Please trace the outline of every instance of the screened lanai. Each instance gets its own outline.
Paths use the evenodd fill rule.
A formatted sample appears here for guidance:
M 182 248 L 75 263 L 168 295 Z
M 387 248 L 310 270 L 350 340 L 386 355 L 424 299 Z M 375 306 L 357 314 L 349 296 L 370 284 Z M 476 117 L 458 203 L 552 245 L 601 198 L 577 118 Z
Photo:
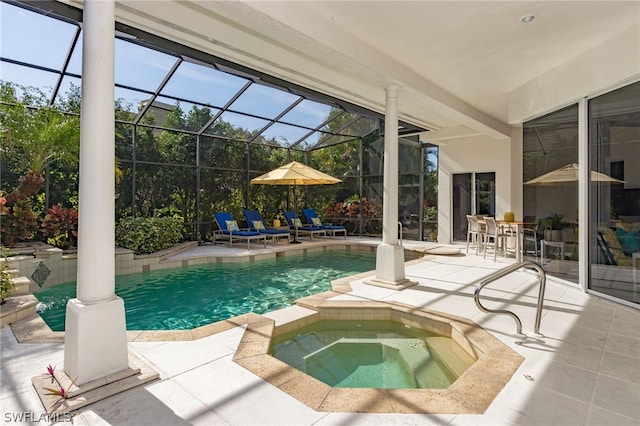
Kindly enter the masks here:
M 116 23 L 115 58 L 116 155 L 117 161 L 116 216 L 178 216 L 184 219 L 187 239 L 207 241 L 213 230 L 213 212 L 226 210 L 241 218 L 243 208 L 257 208 L 269 220 L 278 218 L 283 209 L 292 208 L 293 199 L 303 200 L 297 205 L 313 207 L 330 221 L 344 224 L 352 234 L 380 235 L 381 231 L 384 120 L 380 114 L 129 27 Z M 82 78 L 82 11 L 58 2 L 22 2 L 2 1 L 1 8 L 3 41 L 9 33 L 22 43 L 2 43 L 2 83 L 13 88 L 3 98 L 3 103 L 21 102 L 35 108 L 47 106 L 72 116 L 79 114 L 79 90 Z M 425 239 L 435 226 L 437 148 L 420 143 L 416 135 L 426 129 L 400 121 L 399 219 L 403 224 L 404 238 Z M 342 179 L 339 185 L 297 188 L 268 186 L 250 185 L 250 179 L 292 160 L 303 162 Z M 58 203 L 72 208 L 77 199 L 76 166 L 54 161 L 46 166 L 41 211 Z M 3 158 L 2 190 L 6 193 L 16 186 L 26 165 L 14 158 L 21 152 L 17 149 Z

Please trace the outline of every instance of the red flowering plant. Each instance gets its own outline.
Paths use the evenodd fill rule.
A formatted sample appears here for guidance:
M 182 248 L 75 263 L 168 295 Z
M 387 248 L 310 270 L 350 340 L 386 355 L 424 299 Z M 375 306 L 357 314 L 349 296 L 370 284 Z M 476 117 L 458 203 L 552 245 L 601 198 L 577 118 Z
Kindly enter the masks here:
M 61 399 L 67 399 L 69 396 L 69 390 L 71 386 L 75 385 L 75 381 L 71 382 L 67 389 L 64 388 L 58 379 L 55 375 L 55 368 L 48 364 L 47 369 L 47 373 L 51 378 L 51 383 L 56 385 L 53 387 L 44 388 L 48 393 L 45 395 L 56 395 L 61 397 Z
M 8 201 L 4 196 L 2 204 L 0 208 L 0 214 L 2 217 L 0 220 L 0 242 L 7 247 L 13 247 L 17 242 L 31 239 L 37 229 L 38 224 L 36 215 L 32 208 L 31 203 L 29 199 L 23 199 L 18 201 L 10 207 L 7 207 Z
M 78 212 L 74 209 L 63 207 L 59 205 L 54 205 L 48 211 L 42 222 L 40 230 L 43 235 L 47 237 L 47 243 L 59 248 L 66 249 L 75 245 L 77 236 Z
M 360 199 L 357 195 L 353 195 L 340 202 L 330 202 L 325 207 L 325 217 L 337 223 L 359 227 L 362 226 L 364 230 L 370 233 L 379 233 L 381 229 L 382 204 L 364 198 Z

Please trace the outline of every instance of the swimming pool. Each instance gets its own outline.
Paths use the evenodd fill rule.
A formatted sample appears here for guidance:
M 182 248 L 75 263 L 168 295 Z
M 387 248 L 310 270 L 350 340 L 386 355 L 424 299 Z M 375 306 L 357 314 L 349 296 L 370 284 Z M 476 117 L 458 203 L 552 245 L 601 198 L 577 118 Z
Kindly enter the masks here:
M 252 262 L 198 265 L 133 274 L 116 276 L 116 293 L 124 299 L 127 330 L 182 330 L 195 328 L 250 312 L 260 314 L 292 305 L 296 299 L 331 289 L 331 281 L 340 278 L 375 269 L 375 254 L 360 252 L 329 251 L 322 252 L 283 256 Z M 76 282 L 69 282 L 45 289 L 34 295 L 40 300 L 39 313 L 53 331 L 64 331 L 65 312 L 67 300 L 76 296 Z

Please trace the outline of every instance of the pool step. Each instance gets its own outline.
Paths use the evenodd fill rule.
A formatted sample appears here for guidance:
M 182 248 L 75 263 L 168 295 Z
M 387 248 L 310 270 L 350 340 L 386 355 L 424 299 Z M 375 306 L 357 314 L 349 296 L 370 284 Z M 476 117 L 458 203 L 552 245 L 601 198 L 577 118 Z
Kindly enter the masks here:
M 31 282 L 27 277 L 21 276 L 15 276 L 11 279 L 16 286 L 16 287 L 12 293 L 12 295 L 18 295 L 25 294 L 29 293 L 29 287 Z
M 471 356 L 467 353 L 457 344 L 451 338 L 438 336 L 439 337 L 430 337 L 426 338 L 427 343 L 434 358 L 435 358 L 453 372 L 458 377 L 464 373 L 471 365 L 474 361 Z
M 26 293 L 28 294 L 19 294 L 13 295 L 7 298 L 4 304 L 0 305 L 0 328 L 5 326 L 32 315 L 36 314 L 36 307 L 39 301 L 32 294 Z

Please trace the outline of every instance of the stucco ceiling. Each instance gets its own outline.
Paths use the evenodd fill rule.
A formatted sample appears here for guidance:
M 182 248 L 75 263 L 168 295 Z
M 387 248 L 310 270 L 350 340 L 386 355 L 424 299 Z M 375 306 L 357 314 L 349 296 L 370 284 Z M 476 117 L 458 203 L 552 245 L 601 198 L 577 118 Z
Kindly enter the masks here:
M 561 64 L 640 22 L 640 1 L 283 1 L 213 1 L 191 2 L 169 0 L 157 1 L 125 1 L 116 2 L 116 19 L 121 22 L 298 84 L 383 113 L 385 99 L 384 88 L 392 84 L 400 86 L 400 118 L 417 125 L 453 135 L 481 133 L 498 138 L 509 136 L 507 98 L 509 93 L 539 75 Z M 526 15 L 535 15 L 535 20 L 525 24 L 519 20 Z M 73 6 L 83 5 L 80 1 L 68 0 Z

